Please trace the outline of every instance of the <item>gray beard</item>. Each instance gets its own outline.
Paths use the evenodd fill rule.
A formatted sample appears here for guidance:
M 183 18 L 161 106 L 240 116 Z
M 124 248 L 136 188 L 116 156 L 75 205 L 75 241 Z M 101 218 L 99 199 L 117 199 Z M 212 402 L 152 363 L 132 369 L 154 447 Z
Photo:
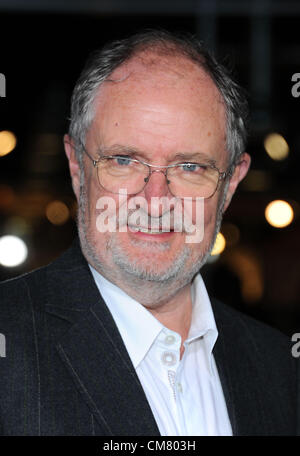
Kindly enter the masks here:
M 110 253 L 112 259 L 115 266 L 113 269 L 104 264 L 99 257 L 94 247 L 95 242 L 88 233 L 86 221 L 88 220 L 87 197 L 84 182 L 84 173 L 82 169 L 80 183 L 80 194 L 78 212 L 77 218 L 78 230 L 82 251 L 89 264 L 94 267 L 97 271 L 110 281 L 122 289 L 139 302 L 145 305 L 150 305 L 154 303 L 162 302 L 169 299 L 185 286 L 190 283 L 195 275 L 207 261 L 214 244 L 216 237 L 221 225 L 223 212 L 223 207 L 225 202 L 226 188 L 219 203 L 214 235 L 212 240 L 199 259 L 187 268 L 188 260 L 191 254 L 191 250 L 186 245 L 184 248 L 173 261 L 171 266 L 163 272 L 158 271 L 151 254 L 141 262 L 130 259 L 118 241 L 115 233 L 111 233 L 111 236 L 106 246 L 106 251 Z M 151 243 L 149 248 L 149 241 L 134 240 L 134 244 L 141 248 L 148 248 L 144 251 L 167 251 L 170 246 L 168 242 L 156 244 Z

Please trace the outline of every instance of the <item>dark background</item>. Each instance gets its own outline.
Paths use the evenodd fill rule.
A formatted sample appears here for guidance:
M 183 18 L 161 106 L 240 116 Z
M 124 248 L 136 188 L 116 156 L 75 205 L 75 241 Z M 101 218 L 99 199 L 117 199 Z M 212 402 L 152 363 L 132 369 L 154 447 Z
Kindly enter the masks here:
M 224 219 L 223 231 L 228 240 L 226 249 L 215 262 L 204 267 L 203 272 L 210 292 L 231 305 L 266 322 L 288 334 L 300 331 L 300 243 L 299 202 L 300 98 L 294 98 L 291 93 L 293 73 L 300 72 L 300 1 L 166 1 L 120 1 L 82 0 L 66 1 L 0 0 L 0 72 L 6 76 L 6 98 L 0 98 L 0 130 L 12 130 L 17 136 L 17 147 L 9 154 L 0 158 L 0 235 L 15 234 L 23 238 L 30 250 L 26 263 L 14 268 L 0 267 L 0 281 L 48 263 L 69 246 L 76 232 L 75 218 L 76 208 L 61 139 L 68 126 L 69 102 L 72 89 L 89 52 L 110 40 L 125 37 L 145 27 L 159 27 L 174 31 L 190 31 L 205 41 L 218 57 L 233 63 L 237 77 L 248 92 L 251 110 L 250 133 L 248 151 L 252 157 L 252 171 L 237 193 Z M 274 199 L 284 199 L 290 202 L 295 212 L 295 218 L 292 224 L 282 229 L 271 227 L 265 220 L 264 211 L 267 204 Z M 265 152 L 263 142 L 266 134 L 274 131 L 282 134 L 289 144 L 290 154 L 286 160 L 276 163 Z M 45 213 L 47 205 L 54 200 L 63 201 L 71 213 L 68 220 L 60 225 L 51 224 Z

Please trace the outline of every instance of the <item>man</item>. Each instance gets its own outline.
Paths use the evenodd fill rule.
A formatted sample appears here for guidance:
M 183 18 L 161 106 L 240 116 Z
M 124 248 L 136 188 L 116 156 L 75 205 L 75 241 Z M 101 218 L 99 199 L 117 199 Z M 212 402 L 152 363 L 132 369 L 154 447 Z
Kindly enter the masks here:
M 294 361 L 286 338 L 277 332 L 209 298 L 199 272 L 208 257 L 221 223 L 221 219 L 239 183 L 246 175 L 250 162 L 245 146 L 246 103 L 239 88 L 225 69 L 209 56 L 200 44 L 189 38 L 177 37 L 165 32 L 147 31 L 123 41 L 113 43 L 91 56 L 73 92 L 69 135 L 64 138 L 74 192 L 79 203 L 78 222 L 79 238 L 68 251 L 50 265 L 1 285 L 0 332 L 6 336 L 7 354 L 1 361 L 0 392 L 1 427 L 3 435 L 287 435 L 296 433 L 296 381 Z

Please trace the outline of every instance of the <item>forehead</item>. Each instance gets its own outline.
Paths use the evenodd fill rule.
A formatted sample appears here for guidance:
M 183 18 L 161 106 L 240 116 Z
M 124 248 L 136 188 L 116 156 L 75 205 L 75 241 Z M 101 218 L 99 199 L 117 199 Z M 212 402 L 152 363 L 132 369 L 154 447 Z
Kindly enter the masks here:
M 209 75 L 198 65 L 185 57 L 160 55 L 149 52 L 133 58 L 127 63 L 117 68 L 100 88 L 94 102 L 94 128 L 100 136 L 97 141 L 112 143 L 119 134 L 124 141 L 124 133 L 129 143 L 143 142 L 157 149 L 171 150 L 188 148 L 193 149 L 198 144 L 205 143 L 207 137 L 214 138 L 214 141 L 224 142 L 225 134 L 225 111 L 222 96 Z M 216 143 L 211 145 L 216 148 Z
M 130 77 L 132 81 L 138 82 L 142 80 L 156 85 L 160 82 L 162 86 L 167 81 L 172 81 L 176 84 L 186 80 L 186 81 L 203 76 L 204 72 L 200 66 L 182 55 L 163 55 L 148 51 L 137 55 L 133 57 L 127 62 L 116 69 L 108 79 L 111 80 L 125 80 Z
M 178 55 L 161 55 L 151 52 L 147 52 L 136 56 L 116 69 L 102 86 L 99 91 L 99 95 L 107 93 L 107 95 L 113 91 L 125 94 L 134 88 L 138 92 L 146 87 L 153 90 L 166 89 L 179 89 L 193 96 L 203 96 L 204 92 L 207 98 L 214 100 L 214 104 L 223 105 L 223 100 L 221 95 L 211 78 L 202 67 L 184 56 Z

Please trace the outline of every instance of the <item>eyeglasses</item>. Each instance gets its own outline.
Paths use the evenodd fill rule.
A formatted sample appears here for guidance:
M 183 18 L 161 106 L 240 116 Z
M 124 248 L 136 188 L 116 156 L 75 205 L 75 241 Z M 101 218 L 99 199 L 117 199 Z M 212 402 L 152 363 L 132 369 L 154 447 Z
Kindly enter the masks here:
M 156 172 L 160 172 L 164 174 L 169 189 L 173 196 L 180 198 L 191 197 L 193 198 L 198 197 L 209 198 L 213 196 L 217 190 L 220 182 L 232 175 L 232 170 L 221 172 L 215 165 L 189 162 L 167 165 L 152 165 L 126 155 L 114 155 L 102 156 L 96 160 L 91 157 L 84 149 L 97 171 L 98 179 L 100 186 L 111 193 L 118 194 L 122 193 L 126 191 L 127 195 L 135 195 L 141 192 L 145 187 L 149 181 L 152 174 Z

